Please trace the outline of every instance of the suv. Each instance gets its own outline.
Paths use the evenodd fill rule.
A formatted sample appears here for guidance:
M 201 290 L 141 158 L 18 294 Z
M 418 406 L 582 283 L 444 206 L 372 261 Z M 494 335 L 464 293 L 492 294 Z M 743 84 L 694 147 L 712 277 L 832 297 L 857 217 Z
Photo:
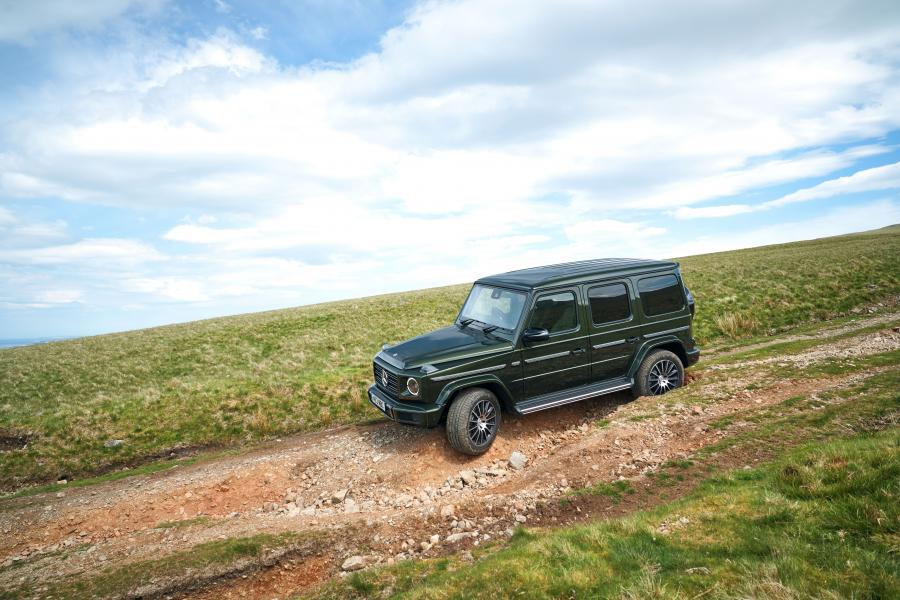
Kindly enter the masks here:
M 374 357 L 374 384 L 368 389 L 369 401 L 395 422 L 431 428 L 445 419 L 448 440 L 457 451 L 472 455 L 484 453 L 494 441 L 501 423 L 501 410 L 522 415 L 621 390 L 631 390 L 634 396 L 663 394 L 684 384 L 684 368 L 700 359 L 691 328 L 694 311 L 694 299 L 683 283 L 677 262 L 628 259 L 602 259 L 525 269 L 486 277 L 475 282 L 454 324 L 383 349 Z

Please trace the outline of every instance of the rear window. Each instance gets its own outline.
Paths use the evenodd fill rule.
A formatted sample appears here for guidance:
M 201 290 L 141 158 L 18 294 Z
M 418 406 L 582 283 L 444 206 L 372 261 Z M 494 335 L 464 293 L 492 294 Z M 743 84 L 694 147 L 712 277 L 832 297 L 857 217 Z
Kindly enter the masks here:
M 596 325 L 627 319 L 630 315 L 630 303 L 626 287 L 622 282 L 589 288 L 588 295 L 592 317 L 592 322 Z
M 646 278 L 638 280 L 638 291 L 642 301 L 644 313 L 649 316 L 658 315 L 678 311 L 684 307 L 684 294 L 679 281 L 674 274 Z

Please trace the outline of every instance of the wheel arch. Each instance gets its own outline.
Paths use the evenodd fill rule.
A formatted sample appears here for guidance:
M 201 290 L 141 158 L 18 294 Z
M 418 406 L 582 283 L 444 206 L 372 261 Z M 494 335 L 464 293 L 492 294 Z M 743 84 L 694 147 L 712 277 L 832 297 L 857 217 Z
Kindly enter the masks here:
M 675 336 L 669 336 L 644 344 L 636 355 L 628 373 L 632 378 L 640 367 L 647 355 L 656 350 L 667 350 L 673 352 L 681 360 L 683 368 L 686 368 L 688 364 L 687 352 L 683 342 Z
M 439 394 L 436 403 L 442 405 L 445 412 L 457 395 L 461 392 L 474 387 L 480 387 L 489 390 L 496 396 L 504 410 L 509 412 L 513 404 L 512 396 L 508 389 L 498 377 L 488 374 L 462 379 L 452 381 L 445 386 Z

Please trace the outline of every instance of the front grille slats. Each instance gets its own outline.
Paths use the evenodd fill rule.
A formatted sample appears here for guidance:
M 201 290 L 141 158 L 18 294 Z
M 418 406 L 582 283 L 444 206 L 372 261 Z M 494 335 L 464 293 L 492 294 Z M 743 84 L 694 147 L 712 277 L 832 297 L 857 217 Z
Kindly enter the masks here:
M 392 397 L 397 398 L 400 392 L 400 377 L 396 374 L 376 363 L 373 363 L 373 369 L 376 385 L 381 389 L 391 395 Z M 385 386 L 382 379 L 382 373 L 387 372 L 388 380 L 387 385 Z

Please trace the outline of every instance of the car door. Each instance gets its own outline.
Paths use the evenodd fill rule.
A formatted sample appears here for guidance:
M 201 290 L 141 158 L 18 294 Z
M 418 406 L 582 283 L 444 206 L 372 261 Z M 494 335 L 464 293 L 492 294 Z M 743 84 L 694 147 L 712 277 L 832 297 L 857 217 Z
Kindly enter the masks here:
M 585 294 L 587 299 L 590 334 L 590 348 L 591 380 L 596 382 L 625 375 L 639 344 L 641 328 L 641 319 L 636 308 L 635 295 L 629 280 L 611 280 L 585 285 Z
M 539 293 L 534 300 L 526 328 L 546 329 L 550 335 L 547 341 L 525 346 L 522 353 L 525 397 L 530 398 L 588 383 L 590 375 L 587 329 L 582 322 L 578 288 L 566 288 Z

